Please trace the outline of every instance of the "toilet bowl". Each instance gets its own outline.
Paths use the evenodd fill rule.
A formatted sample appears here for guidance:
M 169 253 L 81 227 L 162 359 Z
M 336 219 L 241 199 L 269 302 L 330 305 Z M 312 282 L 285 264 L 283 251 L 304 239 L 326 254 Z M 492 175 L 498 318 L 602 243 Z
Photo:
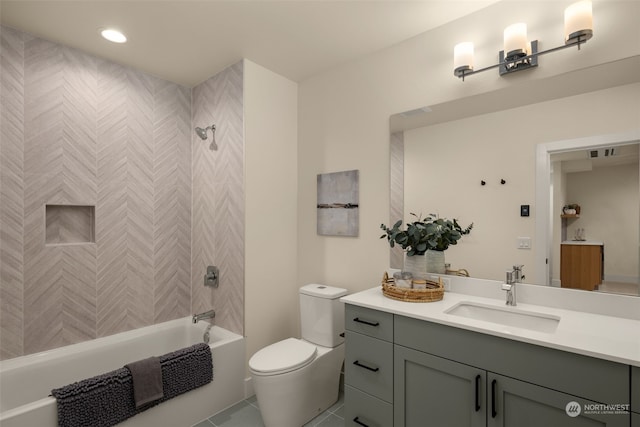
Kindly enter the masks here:
M 289 338 L 270 345 L 256 352 L 249 361 L 249 369 L 252 375 L 254 388 L 265 427 L 300 427 L 328 408 L 338 399 L 340 371 L 344 360 L 344 339 L 340 335 L 344 330 L 344 310 L 339 298 L 347 293 L 345 289 L 313 284 L 300 288 L 302 339 Z

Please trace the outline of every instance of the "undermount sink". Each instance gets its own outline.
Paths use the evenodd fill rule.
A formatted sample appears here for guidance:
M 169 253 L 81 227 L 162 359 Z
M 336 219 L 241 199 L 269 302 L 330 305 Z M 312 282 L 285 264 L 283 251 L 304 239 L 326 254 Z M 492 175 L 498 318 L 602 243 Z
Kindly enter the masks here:
M 530 311 L 509 307 L 500 307 L 472 302 L 461 302 L 445 311 L 445 313 L 462 317 L 494 323 L 506 326 L 521 328 L 541 332 L 551 333 L 555 331 L 560 321 L 560 317 L 552 315 Z

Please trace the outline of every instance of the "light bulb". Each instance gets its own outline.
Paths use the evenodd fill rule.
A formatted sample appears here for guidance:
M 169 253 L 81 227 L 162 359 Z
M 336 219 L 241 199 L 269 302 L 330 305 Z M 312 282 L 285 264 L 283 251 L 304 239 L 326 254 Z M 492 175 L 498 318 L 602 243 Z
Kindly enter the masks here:
M 126 36 L 121 32 L 117 30 L 113 29 L 103 29 L 101 32 L 102 37 L 112 42 L 117 43 L 125 43 L 127 40 Z

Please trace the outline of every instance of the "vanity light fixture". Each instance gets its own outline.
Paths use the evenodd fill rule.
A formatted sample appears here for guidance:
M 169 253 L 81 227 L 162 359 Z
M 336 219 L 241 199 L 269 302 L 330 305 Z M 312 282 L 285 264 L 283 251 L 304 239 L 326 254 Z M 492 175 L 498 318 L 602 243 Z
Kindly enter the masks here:
M 501 75 L 532 68 L 538 65 L 538 57 L 548 53 L 575 46 L 579 49 L 581 44 L 586 43 L 593 35 L 592 3 L 588 0 L 584 0 L 573 4 L 566 8 L 564 15 L 565 44 L 560 46 L 542 51 L 538 51 L 538 40 L 528 41 L 526 23 L 519 23 L 508 26 L 504 31 L 504 50 L 499 52 L 499 63 L 476 70 L 474 70 L 474 46 L 470 41 L 457 44 L 454 48 L 454 75 L 463 80 L 467 76 L 498 67 Z
M 117 43 L 125 43 L 127 40 L 126 36 L 121 32 L 117 30 L 111 28 L 107 28 L 105 29 L 101 29 L 100 33 L 103 38 L 112 42 Z

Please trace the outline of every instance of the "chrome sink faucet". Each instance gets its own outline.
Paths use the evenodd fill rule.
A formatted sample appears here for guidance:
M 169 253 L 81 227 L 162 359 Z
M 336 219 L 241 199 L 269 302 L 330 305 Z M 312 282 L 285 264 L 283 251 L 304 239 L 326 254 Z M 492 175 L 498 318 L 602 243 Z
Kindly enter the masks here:
M 197 314 L 194 314 L 192 318 L 192 323 L 196 323 L 201 320 L 208 319 L 214 319 L 215 317 L 215 312 L 214 310 L 210 310 L 205 312 Z
M 512 270 L 506 272 L 506 278 L 505 282 L 502 286 L 502 290 L 507 291 L 506 300 L 506 305 L 513 306 L 517 306 L 516 289 L 516 284 L 521 283 L 524 276 L 522 272 L 523 265 L 514 265 Z

